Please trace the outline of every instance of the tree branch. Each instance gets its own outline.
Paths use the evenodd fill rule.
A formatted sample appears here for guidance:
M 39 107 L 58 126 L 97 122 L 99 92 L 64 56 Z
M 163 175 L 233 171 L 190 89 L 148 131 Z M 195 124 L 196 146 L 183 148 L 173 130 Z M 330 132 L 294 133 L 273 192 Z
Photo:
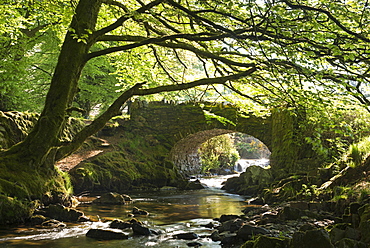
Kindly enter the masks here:
M 94 120 L 91 124 L 85 127 L 79 132 L 75 136 L 72 142 L 67 145 L 63 146 L 59 148 L 55 157 L 56 161 L 57 161 L 71 154 L 79 148 L 87 138 L 94 134 L 103 128 L 108 121 L 113 117 L 116 116 L 120 109 L 123 104 L 134 95 L 135 91 L 141 87 L 144 83 L 138 83 L 123 93 L 122 93 L 120 97 L 116 99 L 112 105 L 101 115 Z
M 159 86 L 154 88 L 146 89 L 136 89 L 134 95 L 138 95 L 142 96 L 145 95 L 149 95 L 163 92 L 167 92 L 176 91 L 192 88 L 198 86 L 204 85 L 219 84 L 224 84 L 229 81 L 233 80 L 237 80 L 241 78 L 245 77 L 253 73 L 257 70 L 256 66 L 251 68 L 245 71 L 239 73 L 221 77 L 211 78 L 207 78 L 198 80 L 188 83 L 179 84 L 171 85 Z
M 289 0 L 283 0 L 283 2 L 287 4 L 290 8 L 295 9 L 300 9 L 304 10 L 313 11 L 325 14 L 328 18 L 334 22 L 337 26 L 345 32 L 349 34 L 354 36 L 359 39 L 366 42 L 370 42 L 370 39 L 367 38 L 360 34 L 353 31 L 346 27 L 335 17 L 327 10 L 322 9 L 308 6 L 304 5 L 300 5 L 291 3 Z
M 96 40 L 99 37 L 111 31 L 116 29 L 121 26 L 124 22 L 132 17 L 132 13 L 127 13 L 127 14 L 122 16 L 115 22 L 99 30 L 95 31 L 92 35 L 92 39 Z M 152 2 L 139 8 L 134 12 L 138 13 L 143 13 L 148 10 L 160 4 L 167 0 L 156 0 Z M 109 1 L 110 0 L 106 1 L 109 2 Z
M 227 81 L 241 79 L 239 78 L 245 77 L 251 74 L 258 69 L 254 67 L 246 71 L 231 75 L 223 77 L 213 78 L 209 78 L 197 80 L 189 83 L 160 86 L 154 88 L 146 89 L 140 89 L 146 83 L 139 83 L 134 86 L 123 93 L 121 95 L 103 114 L 98 117 L 89 125 L 83 128 L 80 132 L 76 134 L 72 142 L 60 147 L 57 152 L 55 157 L 56 161 L 57 161 L 71 154 L 78 149 L 87 138 L 102 129 L 105 125 L 110 119 L 118 114 L 121 107 L 125 102 L 133 96 L 148 95 L 165 92 L 177 91 L 192 88 L 198 86 L 204 85 L 219 84 L 225 84 Z

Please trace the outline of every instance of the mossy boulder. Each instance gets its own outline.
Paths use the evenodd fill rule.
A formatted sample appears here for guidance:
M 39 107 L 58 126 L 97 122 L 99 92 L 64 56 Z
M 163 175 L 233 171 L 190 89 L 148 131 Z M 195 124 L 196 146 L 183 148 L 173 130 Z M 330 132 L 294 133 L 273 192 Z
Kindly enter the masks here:
M 334 246 L 331 242 L 328 232 L 323 229 L 316 229 L 314 230 L 309 230 L 305 232 L 300 231 L 296 232 L 293 236 L 291 248 L 314 248 L 312 247 L 319 248 L 334 248 Z
M 102 195 L 100 197 L 93 201 L 94 204 L 99 204 L 116 205 L 124 205 L 125 203 L 125 199 L 123 195 L 116 193 L 110 192 Z
M 266 186 L 272 183 L 273 177 L 269 169 L 265 169 L 259 166 L 250 166 L 238 177 L 234 177 L 227 180 L 222 188 L 230 192 L 237 193 L 245 195 L 256 195 Z
M 73 222 L 77 222 L 81 220 L 81 219 L 85 220 L 85 218 L 81 218 L 84 216 L 83 212 L 77 210 L 72 208 L 65 207 L 61 205 L 49 205 L 49 206 L 43 209 L 37 211 L 37 213 L 47 217 L 61 221 Z
M 0 224 L 2 225 L 14 223 L 24 222 L 26 218 L 27 219 L 30 218 L 34 211 L 38 205 L 37 201 L 19 200 L 15 198 L 2 195 L 0 195 Z
M 361 232 L 361 237 L 362 237 L 361 241 L 362 241 L 369 244 L 370 242 L 370 204 L 367 204 L 359 208 L 358 212 L 360 216 L 360 222 L 359 229 Z
M 138 189 L 149 190 L 159 189 L 164 186 L 177 186 L 184 180 L 175 167 L 170 161 L 166 160 L 166 156 L 168 149 L 161 145 L 153 145 L 144 138 L 125 131 L 125 135 L 118 140 L 114 150 L 105 152 L 87 160 L 81 163 L 69 171 L 74 187 L 76 193 L 84 191 L 108 191 L 121 193 Z M 121 129 L 116 128 L 115 136 L 120 137 Z
M 285 248 L 289 248 L 290 240 L 287 238 L 280 238 L 264 236 L 259 236 L 256 240 L 252 240 L 248 241 L 241 246 L 241 248 Z
M 355 240 L 347 238 L 345 238 L 335 243 L 335 247 L 338 248 L 368 248 L 368 245 L 360 241 Z

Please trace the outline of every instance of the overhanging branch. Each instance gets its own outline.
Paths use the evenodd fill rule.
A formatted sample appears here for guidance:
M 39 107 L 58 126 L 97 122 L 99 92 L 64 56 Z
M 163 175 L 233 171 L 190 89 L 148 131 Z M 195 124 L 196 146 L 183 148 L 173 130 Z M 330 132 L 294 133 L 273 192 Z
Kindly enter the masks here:
M 162 86 L 157 87 L 148 89 L 140 89 L 146 83 L 139 83 L 134 86 L 123 93 L 121 95 L 105 112 L 98 117 L 89 125 L 83 128 L 80 132 L 76 134 L 72 142 L 66 145 L 59 148 L 57 153 L 55 157 L 56 161 L 57 161 L 71 154 L 78 149 L 87 138 L 102 129 L 105 125 L 110 119 L 118 114 L 121 107 L 125 102 L 133 96 L 138 95 L 148 95 L 157 93 L 166 92 L 177 91 L 192 88 L 198 86 L 204 85 L 219 84 L 224 84 L 231 80 L 236 80 L 247 76 L 251 74 L 257 70 L 257 67 L 253 67 L 248 70 L 235 74 L 227 76 L 214 78 L 210 78 L 202 79 L 187 83 Z
M 134 95 L 149 95 L 163 92 L 167 92 L 176 91 L 192 88 L 198 86 L 205 85 L 220 84 L 224 84 L 229 81 L 236 80 L 245 77 L 253 73 L 258 69 L 255 67 L 253 67 L 248 70 L 238 73 L 226 76 L 213 78 L 206 78 L 197 80 L 192 82 L 180 84 L 171 85 L 159 86 L 154 88 L 146 89 L 141 89 L 139 88 L 135 90 Z

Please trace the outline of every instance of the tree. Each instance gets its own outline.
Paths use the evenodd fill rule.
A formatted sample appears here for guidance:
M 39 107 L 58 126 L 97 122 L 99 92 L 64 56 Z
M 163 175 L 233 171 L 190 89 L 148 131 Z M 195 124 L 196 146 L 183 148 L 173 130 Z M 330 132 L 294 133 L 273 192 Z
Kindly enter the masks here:
M 110 118 L 118 114 L 121 106 L 131 97 L 135 95 L 146 95 L 166 91 L 173 91 L 190 88 L 195 86 L 222 83 L 249 75 L 256 70 L 253 63 L 241 63 L 226 59 L 231 63 L 236 63 L 245 68 L 237 73 L 218 77 L 201 79 L 181 84 L 164 85 L 145 89 L 140 89 L 145 83 L 137 83 L 120 95 L 110 107 L 90 124 L 77 133 L 72 142 L 67 144 L 61 142 L 60 138 L 68 117 L 71 113 L 72 103 L 78 91 L 78 83 L 83 69 L 88 61 L 98 57 L 116 52 L 122 52 L 146 45 L 155 45 L 176 49 L 194 50 L 201 53 L 194 45 L 187 44 L 179 40 L 183 39 L 192 42 L 201 41 L 208 38 L 203 38 L 203 34 L 193 31 L 183 34 L 176 30 L 172 30 L 171 34 L 167 35 L 154 28 L 145 18 L 150 12 L 156 22 L 164 22 L 159 14 L 165 8 L 163 0 L 157 0 L 147 4 L 135 3 L 130 8 L 118 2 L 113 1 L 89 0 L 81 0 L 76 7 L 70 27 L 65 37 L 46 98 L 44 108 L 38 120 L 33 129 L 23 141 L 0 153 L 1 176 L 2 192 L 11 196 L 38 198 L 44 193 L 59 187 L 63 188 L 63 181 L 54 167 L 55 162 L 75 151 L 84 141 L 88 137 L 101 129 Z M 100 26 L 98 19 L 103 4 L 107 7 L 119 8 L 112 12 L 121 14 L 113 23 L 106 26 Z M 128 27 L 136 28 L 135 33 L 140 34 L 148 33 L 147 37 L 139 35 L 134 36 L 125 34 L 126 29 L 125 22 L 135 22 Z M 93 50 L 98 42 L 111 42 L 113 46 L 100 50 Z M 203 52 L 203 56 L 209 57 L 226 60 L 209 52 Z M 219 38 L 211 33 L 204 36 L 210 36 L 212 41 Z M 170 2 L 175 8 L 182 7 L 174 2 Z M 155 54 L 159 53 L 155 48 L 151 48 Z M 117 44 L 121 40 L 125 45 Z M 9 190 L 13 186 L 18 190 Z M 168 11 L 173 16 L 175 12 Z
M 131 97 L 183 90 L 201 86 L 210 87 L 219 84 L 262 106 L 277 106 L 304 107 L 326 103 L 331 96 L 350 95 L 365 105 L 369 104 L 365 92 L 368 82 L 368 31 L 365 27 L 368 21 L 368 11 L 364 3 L 358 2 L 347 5 L 325 1 L 313 4 L 308 1 L 296 4 L 287 0 L 259 2 L 253 1 L 221 1 L 193 0 L 189 1 L 159 0 L 150 1 L 80 0 L 75 8 L 71 23 L 65 36 L 46 97 L 44 107 L 34 128 L 23 141 L 0 153 L 0 191 L 10 196 L 40 198 L 42 193 L 64 187 L 64 183 L 54 166 L 55 162 L 72 153 L 90 136 L 102 128 L 109 119 L 118 114 L 121 107 Z M 102 113 L 76 135 L 71 143 L 63 143 L 60 139 L 68 117 L 73 110 L 73 103 L 79 91 L 80 78 L 86 65 L 99 57 L 105 56 L 111 59 L 124 58 L 137 55 L 135 70 L 120 71 L 126 77 L 122 82 L 122 94 Z M 189 57 L 202 66 L 197 70 L 203 74 L 184 76 L 190 66 L 186 61 Z M 101 80 L 101 77 L 90 77 L 91 80 Z M 355 32 L 350 26 L 356 26 Z M 67 2 L 57 1 L 62 5 Z

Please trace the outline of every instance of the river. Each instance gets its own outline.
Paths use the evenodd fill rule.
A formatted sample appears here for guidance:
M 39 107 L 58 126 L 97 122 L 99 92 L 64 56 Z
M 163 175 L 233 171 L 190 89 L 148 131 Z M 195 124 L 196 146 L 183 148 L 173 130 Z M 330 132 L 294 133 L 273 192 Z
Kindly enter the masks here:
M 211 222 L 223 214 L 241 214 L 241 211 L 246 203 L 244 198 L 238 195 L 229 194 L 220 189 L 221 183 L 229 177 L 237 175 L 231 175 L 211 178 L 204 178 L 200 181 L 209 187 L 205 189 L 192 191 L 180 191 L 168 190 L 151 193 L 131 194 L 133 202 L 127 205 L 111 206 L 87 204 L 81 204 L 76 208 L 82 211 L 88 216 L 91 216 L 96 219 L 100 217 L 102 221 L 79 224 L 67 223 L 67 228 L 57 229 L 48 229 L 33 228 L 22 226 L 9 229 L 0 228 L 0 247 L 51 247 L 66 248 L 77 247 L 81 248 L 88 247 L 165 247 L 186 247 L 189 241 L 172 239 L 172 235 L 183 232 L 194 232 L 203 237 L 196 241 L 201 243 L 203 247 L 221 247 L 220 242 L 214 242 L 210 239 L 206 237 L 212 233 L 211 229 L 201 226 Z M 131 213 L 133 206 L 140 208 L 149 212 L 149 216 L 141 217 L 136 218 L 143 222 L 150 228 L 161 232 L 161 235 L 148 237 L 136 236 L 133 237 L 129 231 L 125 232 L 126 234 L 130 234 L 130 238 L 126 240 L 99 241 L 85 237 L 85 235 L 88 230 L 92 228 L 99 228 L 108 229 L 110 221 L 115 218 L 126 220 L 130 219 L 127 215 Z

